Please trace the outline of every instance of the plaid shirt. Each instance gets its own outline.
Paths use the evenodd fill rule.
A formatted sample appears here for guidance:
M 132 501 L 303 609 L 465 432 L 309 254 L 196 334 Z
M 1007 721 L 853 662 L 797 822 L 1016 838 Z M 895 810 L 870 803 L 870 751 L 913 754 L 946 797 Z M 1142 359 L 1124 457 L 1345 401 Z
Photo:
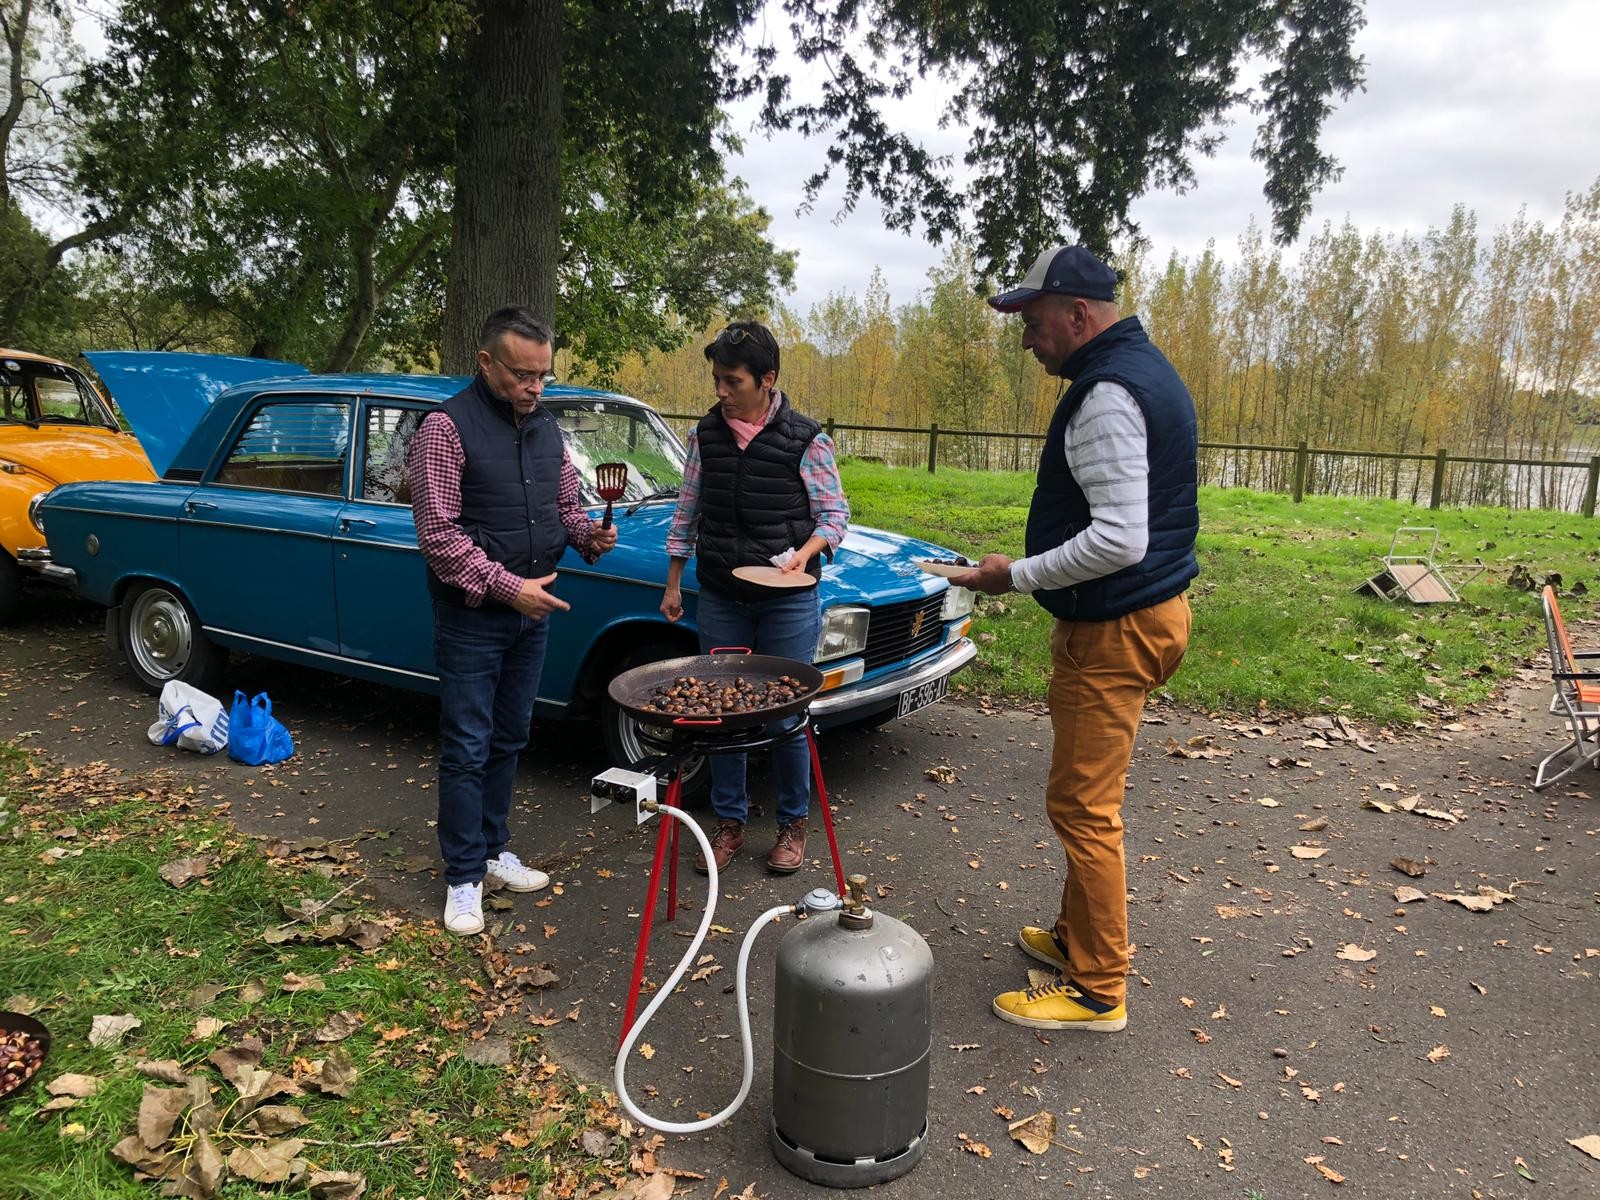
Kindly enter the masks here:
M 833 443 L 826 433 L 818 433 L 805 450 L 798 470 L 807 492 L 816 535 L 826 540 L 830 551 L 835 551 L 848 532 L 849 510 L 835 462 Z M 693 557 L 700 515 L 702 470 L 697 427 L 690 429 L 687 439 L 687 460 L 676 510 L 667 535 L 666 550 L 671 558 Z M 776 410 L 783 394 L 775 390 L 772 403 L 762 421 L 763 426 Z
M 479 607 L 486 596 L 509 605 L 520 592 L 524 579 L 493 560 L 461 530 L 461 476 L 467 459 L 456 426 L 446 413 L 438 410 L 426 416 L 412 440 L 407 465 L 418 544 L 428 565 L 445 583 L 463 589 L 468 607 Z M 599 558 L 588 546 L 595 524 L 581 505 L 579 476 L 564 445 L 557 505 L 570 543 L 588 563 Z

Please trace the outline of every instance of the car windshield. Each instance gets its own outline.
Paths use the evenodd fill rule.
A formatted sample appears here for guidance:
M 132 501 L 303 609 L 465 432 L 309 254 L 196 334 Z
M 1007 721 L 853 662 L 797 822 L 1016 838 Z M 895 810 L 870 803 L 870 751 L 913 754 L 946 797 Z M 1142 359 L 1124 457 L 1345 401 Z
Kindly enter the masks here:
M 682 485 L 685 453 L 681 444 L 653 412 L 635 405 L 600 402 L 578 404 L 546 401 L 567 439 L 569 454 L 581 480 L 583 503 L 591 505 L 603 502 L 596 483 L 596 469 L 600 464 L 621 463 L 627 466 L 625 491 L 617 500 L 627 503 L 671 495 Z
M 0 359 L 0 423 L 44 423 L 89 425 L 115 428 L 104 408 L 86 381 L 77 372 L 59 364 L 16 359 Z

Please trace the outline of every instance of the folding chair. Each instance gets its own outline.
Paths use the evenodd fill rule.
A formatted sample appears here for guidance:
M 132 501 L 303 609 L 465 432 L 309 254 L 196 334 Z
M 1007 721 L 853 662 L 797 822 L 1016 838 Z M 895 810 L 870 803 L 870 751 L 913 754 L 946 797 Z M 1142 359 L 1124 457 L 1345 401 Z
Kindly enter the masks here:
M 1555 688 L 1550 711 L 1565 717 L 1571 735 L 1569 741 L 1545 757 L 1538 765 L 1533 788 L 1539 790 L 1565 778 L 1584 765 L 1600 766 L 1600 669 L 1580 670 L 1582 664 L 1600 668 L 1600 650 L 1574 652 L 1552 587 L 1546 585 L 1541 595 L 1552 666 L 1552 678 Z M 1559 770 L 1547 775 L 1547 771 L 1569 755 L 1571 759 Z
M 1487 570 L 1484 564 L 1439 563 L 1435 561 L 1439 538 L 1437 527 L 1402 526 L 1394 532 L 1388 553 L 1380 557 L 1385 569 L 1353 589 L 1358 593 L 1368 593 L 1390 601 L 1403 597 L 1418 604 L 1459 602 L 1458 588 Z M 1401 553 L 1403 535 L 1411 535 L 1403 548 L 1411 552 Z M 1447 572 L 1457 576 L 1453 581 Z

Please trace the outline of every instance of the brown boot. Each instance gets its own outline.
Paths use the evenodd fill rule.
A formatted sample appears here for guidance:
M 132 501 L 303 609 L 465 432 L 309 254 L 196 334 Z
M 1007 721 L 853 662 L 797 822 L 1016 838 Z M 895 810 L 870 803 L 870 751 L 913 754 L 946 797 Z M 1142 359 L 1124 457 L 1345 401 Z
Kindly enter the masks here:
M 741 849 L 745 839 L 743 822 L 731 819 L 721 819 L 718 828 L 710 840 L 711 850 L 719 873 L 725 870 L 736 852 Z M 694 869 L 701 874 L 709 874 L 704 854 L 697 852 L 694 861 Z
M 799 870 L 805 860 L 806 832 L 806 818 L 801 818 L 780 826 L 776 842 L 766 859 L 769 871 L 782 874 L 792 874 Z

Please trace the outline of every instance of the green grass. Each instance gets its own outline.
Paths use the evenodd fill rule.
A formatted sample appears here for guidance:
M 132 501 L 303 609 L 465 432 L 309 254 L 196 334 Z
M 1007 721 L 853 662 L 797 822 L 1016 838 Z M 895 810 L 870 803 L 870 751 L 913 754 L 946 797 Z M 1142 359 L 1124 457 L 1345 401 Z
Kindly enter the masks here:
M 435 930 L 409 925 L 376 950 L 320 942 L 267 945 L 260 935 L 285 919 L 282 905 L 309 895 L 327 899 L 349 880 L 329 880 L 301 863 L 269 857 L 215 815 L 187 812 L 186 797 L 136 791 L 107 771 L 22 780 L 27 756 L 0 745 L 0 1009 L 28 1004 L 53 1033 L 53 1046 L 39 1077 L 0 1104 L 0 1195 L 67 1200 L 158 1195 L 155 1183 L 141 1183 L 108 1150 L 133 1130 L 146 1079 L 133 1068 L 142 1059 L 173 1059 L 209 1077 L 219 1109 L 234 1093 L 205 1059 L 253 1034 L 266 1044 L 261 1067 L 293 1078 L 335 1047 L 315 1041 L 312 1032 L 339 1011 L 359 1012 L 364 1026 L 342 1043 L 360 1072 L 347 1098 L 318 1094 L 267 1101 L 299 1106 L 311 1122 L 290 1135 L 309 1140 L 301 1155 L 320 1169 L 362 1172 L 373 1195 L 483 1195 L 496 1177 L 529 1171 L 528 1195 L 552 1181 L 574 1185 L 626 1171 L 623 1141 L 602 1158 L 586 1156 L 574 1141 L 583 1128 L 617 1130 L 615 1114 L 539 1060 L 538 1037 L 512 1008 L 495 1032 L 511 1039 L 511 1067 L 474 1065 L 460 1053 L 505 997 L 468 983 L 486 975 L 468 946 Z M 70 1110 L 39 1116 L 47 1081 L 68 1072 L 100 1076 L 99 1091 Z M 87 1037 L 94 1015 L 124 1013 L 144 1021 L 119 1048 L 90 1047 Z M 162 863 L 198 854 L 219 856 L 206 878 L 175 889 L 156 873 Z M 292 1189 L 232 1179 L 222 1187 L 224 1198 L 287 1193 Z M 281 984 L 286 973 L 321 976 L 327 990 L 285 991 Z M 191 1007 L 195 988 L 227 985 L 214 1001 Z M 196 1037 L 196 1021 L 204 1016 L 227 1022 L 219 1033 Z M 49 866 L 39 856 L 52 847 L 83 851 Z M 243 984 L 264 983 L 263 997 L 247 1001 Z M 399 1146 L 361 1145 L 399 1138 Z
M 1379 722 L 1404 722 L 1477 702 L 1544 644 L 1538 594 L 1507 585 L 1512 568 L 1521 566 L 1536 579 L 1559 572 L 1565 590 L 1579 584 L 1600 593 L 1600 522 L 1572 514 L 1478 509 L 1429 510 L 1391 501 L 1313 497 L 1296 506 L 1288 497 L 1237 489 L 1201 489 L 1200 575 L 1190 590 L 1195 621 L 1188 658 L 1166 690 L 1178 701 L 1204 708 L 1299 713 L 1334 711 Z M 854 521 L 923 537 L 970 556 L 993 551 L 1019 556 L 1033 477 L 1028 474 L 900 469 L 846 460 L 842 471 Z M 1042 700 L 1048 669 L 1048 614 L 1026 597 L 981 598 L 975 632 L 980 644 L 980 660 L 959 678 L 968 690 L 1024 701 Z M 1461 604 L 1419 606 L 1354 595 L 1352 589 L 1377 570 L 1395 529 L 1404 523 L 1439 527 L 1441 560 L 1485 562 L 1490 569 L 1463 588 Z M 1567 602 L 1577 612 L 1593 606 L 1575 596 Z M 1442 706 L 1428 710 L 1419 695 Z

